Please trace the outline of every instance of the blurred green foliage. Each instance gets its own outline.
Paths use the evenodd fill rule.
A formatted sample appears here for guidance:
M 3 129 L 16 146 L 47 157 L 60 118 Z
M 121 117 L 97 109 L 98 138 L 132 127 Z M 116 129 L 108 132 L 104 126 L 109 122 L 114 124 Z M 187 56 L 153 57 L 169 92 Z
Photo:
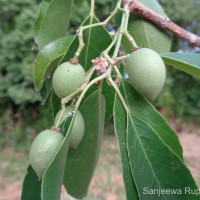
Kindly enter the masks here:
M 34 23 L 39 6 L 40 0 L 0 0 L 0 77 L 0 146 L 7 144 L 17 147 L 18 145 L 29 146 L 30 140 L 35 134 L 43 129 L 50 127 L 52 123 L 50 110 L 48 105 L 41 106 L 40 97 L 34 90 L 33 85 L 32 69 L 34 64 L 34 60 L 37 52 L 37 47 L 34 46 L 33 31 Z M 200 84 L 198 80 L 174 69 L 169 68 L 168 78 L 165 88 L 160 97 L 155 103 L 156 106 L 164 109 L 168 113 L 173 115 L 194 116 L 200 119 L 200 93 L 198 93 Z M 198 34 L 200 23 L 200 16 L 198 11 L 200 10 L 200 0 L 182 0 L 178 1 L 174 0 L 159 0 L 170 18 L 184 27 L 186 27 Z M 69 31 L 74 34 L 77 28 L 88 15 L 90 11 L 89 0 L 80 4 L 74 5 L 71 17 Z M 96 0 L 96 14 L 103 21 L 110 12 L 113 0 Z
M 200 93 L 198 92 L 200 87 L 200 80 L 196 78 L 181 71 L 175 69 L 168 66 L 167 69 L 168 73 L 166 83 L 163 90 L 161 94 L 155 103 L 155 105 L 163 111 L 166 116 L 171 117 L 180 117 L 180 116 L 187 120 L 189 119 L 197 124 L 200 124 Z
M 39 97 L 33 89 L 33 83 L 32 68 L 34 63 L 35 55 L 32 50 L 34 44 L 33 33 L 33 28 L 39 2 L 36 0 L 32 1 L 26 0 L 0 0 L 0 53 L 0 114 L 0 146 L 3 147 L 4 143 L 14 147 L 27 145 L 22 143 L 30 141 L 30 138 L 33 137 L 35 128 L 38 129 L 44 124 L 46 124 L 45 119 L 39 120 L 37 116 L 45 112 L 40 106 L 39 110 Z
M 37 7 L 36 1 L 20 0 L 12 1 L 4 0 L 0 0 L 0 38 L 1 36 L 0 45 L 0 68 L 1 72 L 0 77 L 0 105 L 14 102 L 16 105 L 25 106 L 28 104 L 33 103 L 39 100 L 38 95 L 34 92 L 32 84 L 33 80 L 32 73 L 32 68 L 34 61 L 35 56 L 32 51 L 33 43 L 34 45 L 33 34 L 33 27 L 35 18 L 35 14 L 37 11 L 38 5 Z

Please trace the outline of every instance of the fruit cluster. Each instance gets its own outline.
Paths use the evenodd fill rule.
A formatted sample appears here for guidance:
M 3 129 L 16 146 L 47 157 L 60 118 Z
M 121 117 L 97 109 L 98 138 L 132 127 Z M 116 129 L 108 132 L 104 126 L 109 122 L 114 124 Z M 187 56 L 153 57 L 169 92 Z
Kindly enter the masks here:
M 52 161 L 60 147 L 63 141 L 64 137 L 60 132 L 54 130 L 48 129 L 44 131 L 37 135 L 37 136 L 34 140 L 31 146 L 29 156 L 30 162 L 32 167 L 35 171 L 38 177 L 42 178 L 43 175 L 48 166 Z M 73 64 L 69 62 L 65 62 L 59 66 L 54 72 L 52 82 L 52 86 L 56 95 L 61 98 L 66 97 L 76 91 L 82 84 L 85 77 L 85 72 L 83 68 L 80 64 Z M 80 111 L 77 109 L 70 133 L 71 139 L 70 137 L 70 142 L 69 147 L 76 149 L 80 143 L 83 138 L 84 134 L 85 126 L 83 117 Z M 62 123 L 69 113 L 73 111 L 73 106 L 66 106 L 63 113 L 61 109 L 57 114 L 54 121 L 54 125 Z
M 131 53 L 130 56 L 126 59 L 125 66 L 126 71 L 128 75 L 128 79 L 130 83 L 134 86 L 136 90 L 146 98 L 151 101 L 157 97 L 161 90 L 164 84 L 166 75 L 166 71 L 165 66 L 160 56 L 154 51 L 150 49 L 146 48 L 139 48 Z M 61 145 L 63 141 L 64 137 L 61 132 L 53 130 L 46 130 L 40 133 L 35 139 L 32 144 L 30 151 L 30 161 L 32 166 L 39 178 L 43 178 L 42 177 L 45 171 L 55 156 Z M 62 99 L 67 97 L 77 91 L 77 89 L 81 87 L 85 78 L 85 72 L 83 68 L 80 64 L 71 62 L 66 62 L 57 67 L 53 75 L 52 82 L 52 86 L 56 95 Z M 75 116 L 70 133 L 70 147 L 76 149 L 80 143 L 84 135 L 85 126 L 83 117 L 79 110 L 76 110 Z M 57 129 L 57 124 L 61 124 L 71 111 L 73 113 L 73 106 L 67 106 L 64 111 L 62 108 L 56 115 L 54 124 Z M 102 72 L 106 74 L 106 69 Z

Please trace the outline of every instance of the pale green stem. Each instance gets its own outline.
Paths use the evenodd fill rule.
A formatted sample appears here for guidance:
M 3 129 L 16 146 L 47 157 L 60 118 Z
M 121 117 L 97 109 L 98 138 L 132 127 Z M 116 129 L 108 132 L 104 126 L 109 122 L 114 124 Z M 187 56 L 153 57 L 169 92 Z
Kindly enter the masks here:
M 119 32 L 117 41 L 113 55 L 112 59 L 116 59 L 114 60 L 118 61 L 117 58 L 118 53 L 120 48 L 121 43 L 123 34 L 125 33 L 123 32 L 127 32 L 128 24 L 129 17 L 129 13 L 128 12 L 124 12 L 122 17 L 121 24 Z M 114 68 L 119 78 L 123 77 L 121 75 L 121 74 L 118 69 L 116 65 L 114 65 Z M 137 46 L 135 42 L 134 44 L 135 41 L 133 39 L 133 37 L 131 43 Z M 121 59 L 125 59 L 130 55 L 128 55 L 124 57 L 121 57 Z
M 115 58 L 115 62 L 116 60 L 117 62 L 122 61 L 126 59 L 131 55 L 129 54 L 126 55 L 118 57 Z
M 55 125 L 56 127 L 60 127 L 59 126 L 63 117 L 63 115 L 65 111 L 65 104 L 61 103 L 62 106 L 61 113 Z
M 128 27 L 129 15 L 129 14 L 126 10 L 124 13 L 125 17 L 124 28 L 123 26 L 123 31 L 127 31 Z
M 124 31 L 124 35 L 128 40 L 131 44 L 133 48 L 138 48 L 138 46 L 135 41 L 133 37 L 130 35 L 128 31 Z
M 113 65 L 114 69 L 116 72 L 119 79 L 123 78 L 122 77 L 122 76 L 117 66 L 115 65 Z
M 116 72 L 118 77 L 121 79 L 121 77 L 122 77 L 120 72 L 117 67 L 114 61 L 108 54 L 104 54 L 104 56 L 113 67 Z
M 119 69 L 117 67 L 114 62 L 110 57 L 108 53 L 109 53 L 109 52 L 115 44 L 118 38 L 119 30 L 115 35 L 115 36 L 112 42 L 109 46 L 103 53 L 104 56 L 108 61 L 114 68 L 115 70 L 117 68 L 117 70 Z M 119 77 L 121 76 L 120 72 L 118 70 L 117 72 L 117 73 Z
M 125 16 L 123 12 L 122 21 L 121 19 L 121 24 L 120 28 L 117 33 L 115 37 L 110 45 L 104 52 L 104 56 L 113 67 L 116 72 L 118 77 L 121 78 L 121 74 L 118 69 L 113 59 L 109 57 L 111 56 L 108 55 L 108 53 L 110 50 L 114 45 L 115 44 L 116 44 L 115 49 L 113 54 L 113 58 L 117 57 L 119 50 L 121 42 L 122 37 L 122 33 L 124 26 L 125 20 Z
M 113 78 L 109 77 L 108 80 L 111 85 L 112 85 L 116 92 L 121 102 L 124 107 L 124 108 L 128 114 L 129 110 L 129 109 L 121 93 L 115 83 L 112 79 Z
M 78 56 L 79 57 L 81 52 L 85 45 L 83 39 L 83 31 L 87 29 L 92 28 L 99 26 L 106 26 L 113 17 L 118 13 L 120 6 L 120 1 L 119 1 L 116 6 L 113 12 L 109 15 L 107 19 L 106 19 L 102 22 L 97 23 L 84 26 L 80 27 L 78 31 L 78 34 L 79 46 L 74 56 L 73 60 L 76 61 L 78 60 Z
M 123 29 L 124 31 L 124 24 L 126 19 L 125 16 L 124 12 L 122 16 L 121 25 L 119 31 L 117 40 L 115 48 L 112 59 L 111 60 L 115 59 L 117 57 L 120 47 L 122 39 Z M 121 79 L 121 77 L 122 77 L 120 72 L 118 68 L 114 62 L 113 60 L 113 67 L 116 72 L 118 77 Z
M 95 0 L 91 0 L 90 12 L 90 16 L 94 16 L 94 12 L 95 4 Z
M 64 104 L 65 104 L 74 97 L 79 94 L 82 90 L 82 88 L 78 88 L 77 90 L 66 97 L 64 98 L 62 98 L 61 103 Z
M 104 79 L 108 77 L 109 75 L 110 77 L 111 69 L 110 67 L 107 72 L 104 74 L 92 80 L 85 88 L 81 94 L 77 102 L 76 103 L 76 107 L 78 110 L 78 106 L 79 107 L 82 100 L 88 90 L 91 86 Z
M 112 48 L 115 44 L 117 40 L 118 36 L 118 32 L 114 34 L 116 35 L 115 36 L 112 42 L 111 43 L 103 52 L 104 55 L 108 55 L 108 54 Z
M 128 29 L 129 14 L 129 12 L 125 12 L 124 15 L 125 13 L 125 20 L 123 32 L 124 35 L 129 41 L 133 47 L 133 48 L 137 48 L 138 47 L 133 37 L 129 34 Z
M 87 74 L 83 82 L 83 85 L 87 84 L 90 80 L 92 76 L 96 69 L 94 68 L 96 67 L 92 67 Z M 84 88 L 84 87 L 85 86 L 81 87 Z
M 122 16 L 121 25 L 119 31 L 117 40 L 115 48 L 113 55 L 113 57 L 117 57 L 121 43 L 122 36 L 125 20 L 125 15 L 124 12 Z

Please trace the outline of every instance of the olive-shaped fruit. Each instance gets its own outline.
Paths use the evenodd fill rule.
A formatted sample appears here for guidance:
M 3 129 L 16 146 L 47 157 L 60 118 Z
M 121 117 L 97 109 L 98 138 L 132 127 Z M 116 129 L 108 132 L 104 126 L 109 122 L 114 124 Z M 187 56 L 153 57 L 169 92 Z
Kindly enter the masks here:
M 71 138 L 69 146 L 75 149 L 77 148 L 81 141 L 84 135 L 85 127 L 85 125 L 83 117 L 80 111 L 78 110 L 77 110 L 73 125 L 71 131 Z M 73 107 L 71 106 L 67 106 L 65 109 L 63 116 L 61 120 L 61 122 L 63 121 L 67 114 L 73 110 Z M 61 114 L 61 109 L 57 114 L 55 118 L 55 124 L 56 124 Z
M 55 71 L 53 75 L 52 82 L 52 84 L 54 91 L 58 97 L 63 98 L 69 95 L 77 90 L 82 84 L 85 77 L 85 72 L 83 68 L 80 64 L 72 64 L 68 62 L 64 62 L 66 63 L 62 63 Z
M 58 132 L 51 130 L 47 129 L 49 130 L 46 130 L 37 135 L 32 144 L 30 149 L 29 156 L 30 163 L 32 167 L 36 173 L 39 178 L 43 178 L 42 177 L 46 169 L 53 159 L 61 144 L 64 138 L 64 136 L 59 132 Z
M 152 50 L 147 48 L 141 48 L 131 53 L 130 57 L 126 60 L 126 64 L 125 67 L 128 74 L 129 79 L 130 83 L 134 86 L 137 91 L 149 100 L 152 101 L 158 96 L 162 89 L 164 85 L 166 77 L 166 70 L 165 65 L 159 54 Z

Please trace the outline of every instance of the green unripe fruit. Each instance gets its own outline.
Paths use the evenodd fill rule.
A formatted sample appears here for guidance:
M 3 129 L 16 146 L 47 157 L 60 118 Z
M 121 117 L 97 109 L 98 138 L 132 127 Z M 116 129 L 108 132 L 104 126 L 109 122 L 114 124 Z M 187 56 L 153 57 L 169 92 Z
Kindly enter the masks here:
M 82 84 L 84 80 L 85 76 L 85 72 L 83 68 L 80 64 L 72 64 L 68 62 L 64 62 L 66 63 L 61 64 L 55 71 L 53 75 L 52 82 L 52 84 L 54 91 L 58 97 L 63 98 L 69 95 L 77 90 Z
M 64 136 L 59 132 L 58 132 L 51 130 L 46 130 L 37 135 L 32 144 L 30 149 L 29 156 L 30 163 L 32 167 L 36 173 L 39 178 L 43 178 L 42 177 L 46 169 L 53 159 L 61 144 L 64 138 Z
M 84 135 L 85 125 L 83 117 L 81 113 L 77 110 L 73 125 L 71 130 L 71 134 L 70 147 L 71 147 L 75 149 L 77 148 L 81 141 Z M 73 110 L 73 107 L 71 106 L 67 106 L 65 109 L 63 116 L 61 120 L 61 122 L 62 122 L 68 113 Z M 59 119 L 61 114 L 61 109 L 57 114 L 55 118 L 55 124 L 57 123 L 58 119 Z
M 159 54 L 152 50 L 147 48 L 142 48 L 133 52 L 127 60 L 126 63 L 126 71 L 127 71 L 130 83 L 134 86 L 137 91 L 149 100 L 151 101 L 155 99 L 158 96 L 162 89 L 165 82 L 166 76 L 166 70 L 165 65 Z

